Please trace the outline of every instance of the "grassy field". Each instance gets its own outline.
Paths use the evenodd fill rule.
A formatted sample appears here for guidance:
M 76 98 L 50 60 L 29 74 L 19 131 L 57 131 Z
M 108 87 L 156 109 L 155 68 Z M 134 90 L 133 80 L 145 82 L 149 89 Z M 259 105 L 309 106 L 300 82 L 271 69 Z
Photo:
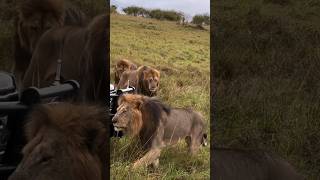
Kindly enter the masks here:
M 243 0 L 239 2 L 231 0 L 217 1 L 213 6 L 213 31 L 214 41 L 213 56 L 215 69 L 214 73 L 216 82 L 217 96 L 216 100 L 217 106 L 214 140 L 216 145 L 240 148 L 258 148 L 277 153 L 289 161 L 309 180 L 318 180 L 320 176 L 320 120 L 320 73 L 319 69 L 320 61 L 320 18 L 319 14 L 320 6 L 319 1 L 311 0 L 302 1 L 288 0 L 277 1 L 273 0 Z
M 140 65 L 148 65 L 161 71 L 160 91 L 159 96 L 164 102 L 174 107 L 191 107 L 195 110 L 201 112 L 205 118 L 209 127 L 209 114 L 210 109 L 209 98 L 210 87 L 209 54 L 210 50 L 209 31 L 200 30 L 190 27 L 184 27 L 173 22 L 161 21 L 143 18 L 120 15 L 111 15 L 111 66 L 113 66 L 116 60 L 122 58 L 127 58 Z M 191 157 L 187 154 L 187 150 L 185 142 L 181 142 L 177 146 L 165 148 L 161 155 L 159 169 L 154 170 L 146 169 L 131 173 L 128 167 L 141 154 L 135 143 L 128 138 L 118 139 L 111 139 L 111 178 L 114 179 L 203 179 L 209 179 L 209 147 L 202 148 L 198 155 Z M 111 70 L 111 80 L 114 74 Z M 209 134 L 209 128 L 206 130 Z

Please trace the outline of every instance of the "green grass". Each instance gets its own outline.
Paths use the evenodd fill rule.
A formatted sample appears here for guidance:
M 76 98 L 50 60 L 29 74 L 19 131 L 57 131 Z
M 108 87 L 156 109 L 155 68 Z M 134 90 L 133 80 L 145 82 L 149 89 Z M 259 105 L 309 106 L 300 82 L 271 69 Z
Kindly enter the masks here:
M 217 117 L 214 139 L 217 145 L 239 148 L 259 148 L 279 154 L 295 166 L 297 170 L 311 180 L 319 180 L 320 163 L 320 120 L 320 83 L 319 79 L 320 75 L 319 66 L 320 58 L 319 54 L 320 44 L 320 17 L 317 13 L 320 9 L 320 2 L 313 0 L 300 1 L 294 0 L 284 0 L 280 1 L 268 0 L 243 0 L 239 2 L 229 0 L 216 2 L 213 7 L 214 39 L 213 53 L 217 94 L 217 109 L 216 113 Z
M 210 109 L 209 96 L 210 88 L 209 51 L 210 53 L 209 31 L 198 30 L 191 27 L 185 27 L 172 22 L 120 15 L 111 15 L 111 66 L 113 66 L 117 59 L 124 58 L 129 59 L 140 65 L 148 65 L 161 71 L 161 76 L 159 97 L 166 103 L 173 107 L 191 107 L 196 111 L 201 112 L 204 116 L 207 123 L 207 131 L 209 134 L 209 113 Z M 200 152 L 193 157 L 189 157 L 185 142 L 178 143 L 178 145 L 166 148 L 161 153 L 159 169 L 153 170 L 147 168 L 137 171 L 131 172 L 128 167 L 142 154 L 135 142 L 127 138 L 111 140 L 111 179 L 118 179 L 209 179 L 209 163 L 209 147 L 202 148 Z M 111 80 L 114 74 L 111 70 Z

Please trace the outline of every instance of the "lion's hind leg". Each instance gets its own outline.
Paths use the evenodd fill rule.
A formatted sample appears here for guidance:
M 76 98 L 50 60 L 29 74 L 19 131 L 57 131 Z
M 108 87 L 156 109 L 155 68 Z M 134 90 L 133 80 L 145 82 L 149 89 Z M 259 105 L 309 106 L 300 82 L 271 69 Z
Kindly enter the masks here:
M 156 149 L 151 149 L 141 158 L 135 162 L 134 161 L 133 168 L 134 169 L 136 169 L 140 167 L 146 167 L 151 164 L 155 167 L 158 167 L 159 163 L 159 159 L 161 151 L 161 149 L 159 148 L 154 148 Z
M 195 128 L 192 134 L 191 135 L 190 140 L 190 144 L 188 144 L 189 146 L 189 153 L 192 154 L 196 154 L 200 148 L 201 147 L 203 135 L 202 134 L 202 127 L 200 126 L 196 128 Z

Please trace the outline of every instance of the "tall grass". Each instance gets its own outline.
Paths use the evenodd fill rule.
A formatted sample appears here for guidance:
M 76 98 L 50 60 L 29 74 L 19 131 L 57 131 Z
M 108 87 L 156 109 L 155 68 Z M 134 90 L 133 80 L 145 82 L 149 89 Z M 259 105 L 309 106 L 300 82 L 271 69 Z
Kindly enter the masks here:
M 160 89 L 159 96 L 164 102 L 174 107 L 189 107 L 203 114 L 208 125 L 206 130 L 209 134 L 209 93 L 210 89 L 209 82 L 209 32 L 181 26 L 173 22 L 155 20 L 145 18 L 120 15 L 111 15 L 111 66 L 115 65 L 116 59 L 127 58 L 140 65 L 148 65 L 161 71 Z M 202 148 L 200 152 L 193 157 L 189 157 L 185 142 L 181 142 L 176 146 L 165 148 L 161 153 L 159 169 L 154 170 L 145 168 L 135 172 L 130 171 L 130 165 L 143 154 L 136 141 L 126 138 L 120 139 L 112 138 L 111 145 L 111 179 L 118 179 L 209 179 L 209 147 Z M 113 77 L 112 70 L 110 76 Z
M 309 179 L 320 179 L 320 130 L 320 74 L 319 67 L 320 61 L 319 57 L 320 39 L 320 23 L 318 13 L 320 9 L 320 2 L 312 0 L 303 1 L 285 0 L 280 1 L 266 0 L 244 0 L 239 3 L 231 0 L 216 2 L 213 6 L 213 18 L 214 28 L 213 35 L 215 44 L 213 49 L 217 94 L 217 120 L 215 126 L 214 142 L 219 145 L 242 148 L 258 148 L 267 150 L 281 155 L 294 165 L 297 169 Z

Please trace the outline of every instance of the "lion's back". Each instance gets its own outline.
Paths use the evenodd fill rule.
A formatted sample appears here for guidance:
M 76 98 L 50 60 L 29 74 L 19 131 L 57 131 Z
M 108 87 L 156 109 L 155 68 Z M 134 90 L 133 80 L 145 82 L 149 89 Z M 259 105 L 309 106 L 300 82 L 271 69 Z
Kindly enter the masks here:
M 203 129 L 204 129 L 204 123 L 203 118 L 200 113 L 194 111 L 190 109 L 182 108 L 172 108 L 169 113 L 168 116 L 165 127 L 165 138 L 174 138 L 173 135 L 176 135 L 176 138 L 179 138 L 189 136 L 192 132 L 193 128 L 197 128 L 199 127 Z

